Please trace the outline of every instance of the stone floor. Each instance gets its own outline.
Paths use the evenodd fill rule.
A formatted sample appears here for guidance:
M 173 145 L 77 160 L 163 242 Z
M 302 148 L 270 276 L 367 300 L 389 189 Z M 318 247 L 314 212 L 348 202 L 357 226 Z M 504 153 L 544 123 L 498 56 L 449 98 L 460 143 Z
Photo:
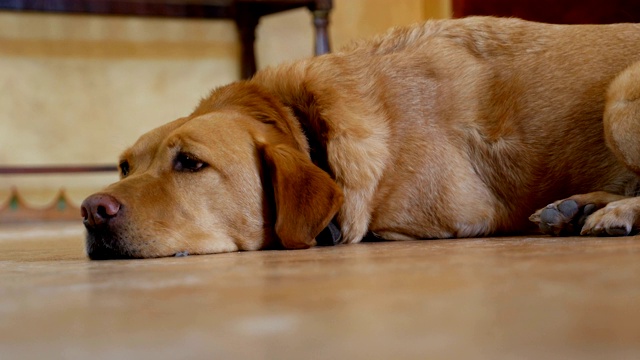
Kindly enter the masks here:
M 91 262 L 83 255 L 82 228 L 76 224 L 39 226 L 4 226 L 0 228 L 0 359 L 235 359 L 640 359 L 640 238 L 565 238 L 527 237 L 375 243 L 292 251 L 251 252 L 177 258 Z

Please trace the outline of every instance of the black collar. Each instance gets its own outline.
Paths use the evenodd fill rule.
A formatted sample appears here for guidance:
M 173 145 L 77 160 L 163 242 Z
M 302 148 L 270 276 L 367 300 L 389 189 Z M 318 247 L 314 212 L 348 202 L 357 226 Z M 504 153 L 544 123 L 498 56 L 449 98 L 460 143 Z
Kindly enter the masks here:
M 340 244 L 341 236 L 341 232 L 339 228 L 336 224 L 334 218 L 328 225 L 328 226 L 323 229 L 316 237 L 317 245 L 322 246 L 332 246 Z

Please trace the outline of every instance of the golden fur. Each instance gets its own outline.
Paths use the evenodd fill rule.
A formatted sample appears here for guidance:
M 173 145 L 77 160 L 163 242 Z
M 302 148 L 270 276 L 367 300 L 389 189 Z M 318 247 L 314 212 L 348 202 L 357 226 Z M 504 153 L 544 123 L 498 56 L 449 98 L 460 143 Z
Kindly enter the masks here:
M 121 157 L 129 172 L 118 182 L 86 200 L 82 210 L 88 226 L 87 247 L 90 257 L 156 257 L 185 252 L 196 254 L 278 247 L 303 248 L 315 245 L 315 237 L 335 217 L 346 243 L 360 242 L 367 234 L 390 240 L 468 237 L 533 231 L 528 216 L 541 207 L 531 218 L 547 233 L 580 232 L 591 234 L 637 226 L 640 200 L 622 197 L 636 195 L 640 165 L 639 125 L 640 67 L 640 25 L 549 25 L 513 19 L 474 17 L 465 19 L 436 21 L 394 30 L 379 38 L 355 44 L 339 52 L 262 70 L 252 79 L 217 88 L 188 116 L 146 133 Z M 100 206 L 110 208 L 107 218 L 93 223 Z M 547 204 L 576 194 L 587 194 L 565 200 Z

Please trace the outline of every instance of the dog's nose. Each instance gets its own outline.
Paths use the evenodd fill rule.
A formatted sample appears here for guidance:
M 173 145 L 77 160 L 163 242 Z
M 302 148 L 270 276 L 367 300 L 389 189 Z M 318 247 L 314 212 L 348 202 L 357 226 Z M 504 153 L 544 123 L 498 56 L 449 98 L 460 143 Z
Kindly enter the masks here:
M 120 202 L 112 196 L 105 194 L 94 194 L 84 200 L 81 206 L 81 214 L 83 218 L 84 225 L 88 228 L 93 228 L 106 225 L 111 220 L 117 216 L 121 208 Z

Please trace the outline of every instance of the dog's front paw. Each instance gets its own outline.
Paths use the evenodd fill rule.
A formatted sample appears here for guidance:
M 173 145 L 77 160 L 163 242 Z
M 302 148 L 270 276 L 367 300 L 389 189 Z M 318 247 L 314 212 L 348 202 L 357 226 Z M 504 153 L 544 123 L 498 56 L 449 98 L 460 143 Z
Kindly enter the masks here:
M 535 212 L 529 219 L 538 225 L 541 231 L 546 234 L 558 236 L 567 236 L 580 234 L 583 227 L 588 220 L 597 210 L 601 209 L 611 203 L 617 202 L 627 198 L 623 196 L 601 191 L 589 193 L 574 195 L 566 199 L 557 201 Z M 628 200 L 637 199 L 639 198 L 628 198 Z
M 612 236 L 625 236 L 638 231 L 639 220 L 640 216 L 640 201 L 637 197 L 613 202 L 595 212 L 587 219 L 581 231 L 581 235 Z
M 597 209 L 595 204 L 589 203 L 585 204 L 570 198 L 557 201 L 535 212 L 529 219 L 533 222 L 537 224 L 542 233 L 557 236 L 567 236 L 579 234 L 587 218 Z

